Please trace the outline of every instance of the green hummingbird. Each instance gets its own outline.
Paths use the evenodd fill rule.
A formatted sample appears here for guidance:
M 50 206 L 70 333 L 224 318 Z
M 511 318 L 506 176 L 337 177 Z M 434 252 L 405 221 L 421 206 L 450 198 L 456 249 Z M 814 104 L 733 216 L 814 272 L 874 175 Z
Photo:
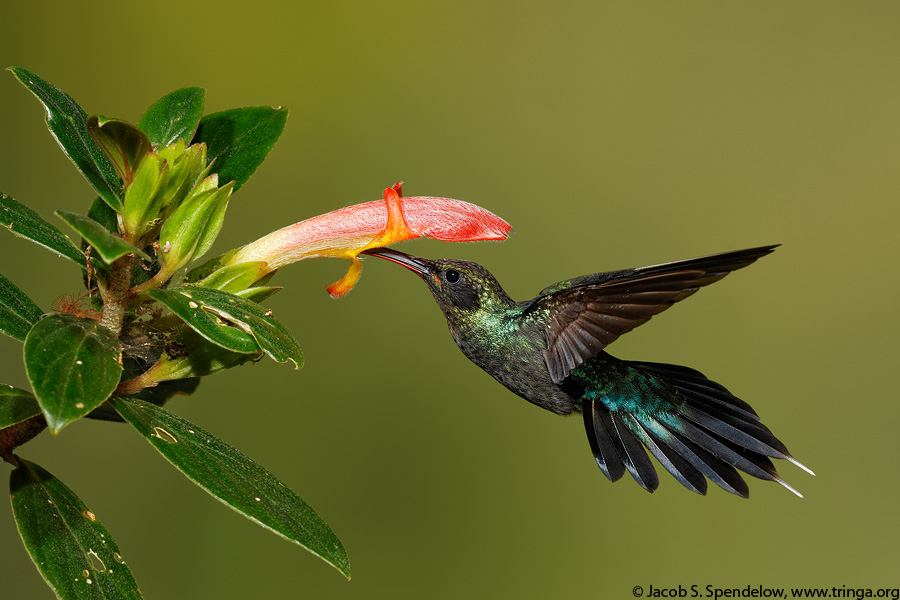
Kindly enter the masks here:
M 750 490 L 737 470 L 758 478 L 773 481 L 802 496 L 778 476 L 771 458 L 788 460 L 810 473 L 767 428 L 749 405 L 694 369 L 669 364 L 620 360 L 604 351 L 616 339 L 689 295 L 772 252 L 778 246 L 767 246 L 651 266 L 581 276 L 548 286 L 532 300 L 517 302 L 511 299 L 488 270 L 473 262 L 450 259 L 429 260 L 382 247 L 363 252 L 407 267 L 424 280 L 445 316 L 456 345 L 471 360 L 514 393 L 540 407 L 562 416 L 581 412 L 593 456 L 605 476 L 615 482 L 627 471 L 648 493 L 656 490 L 660 481 L 645 448 L 687 489 L 705 495 L 708 479 L 727 491 L 746 498 Z

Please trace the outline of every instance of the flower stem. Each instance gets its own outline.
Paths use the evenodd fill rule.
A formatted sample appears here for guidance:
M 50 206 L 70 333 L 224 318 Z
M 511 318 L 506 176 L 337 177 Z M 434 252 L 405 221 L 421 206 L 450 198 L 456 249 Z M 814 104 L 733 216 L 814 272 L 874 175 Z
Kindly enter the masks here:
M 158 288 L 171 278 L 172 274 L 164 268 L 155 275 L 155 276 L 141 284 L 134 287 L 131 291 L 132 295 L 138 295 L 144 292 Z
M 119 384 L 114 393 L 118 394 L 129 395 L 134 394 L 148 387 L 155 387 L 159 382 L 153 379 L 152 367 L 148 371 L 128 381 L 122 382 Z

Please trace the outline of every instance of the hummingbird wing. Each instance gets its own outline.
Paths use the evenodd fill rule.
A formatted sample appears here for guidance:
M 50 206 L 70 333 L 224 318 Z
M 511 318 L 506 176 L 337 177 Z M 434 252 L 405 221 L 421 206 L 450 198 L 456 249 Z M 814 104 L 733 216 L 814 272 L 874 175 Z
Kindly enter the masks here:
M 710 284 L 772 252 L 778 245 L 772 245 L 651 266 L 584 276 L 561 282 L 544 289 L 524 313 L 548 311 L 549 315 L 544 356 L 552 381 L 559 383 L 568 376 L 570 371 L 601 351 L 620 336 L 649 320 L 654 315 L 696 292 L 699 288 Z

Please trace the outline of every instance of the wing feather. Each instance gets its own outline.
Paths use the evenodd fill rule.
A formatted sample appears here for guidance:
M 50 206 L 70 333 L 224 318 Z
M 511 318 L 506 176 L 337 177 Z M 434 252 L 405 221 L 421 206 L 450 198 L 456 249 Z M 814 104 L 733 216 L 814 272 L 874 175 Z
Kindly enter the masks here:
M 549 309 L 547 344 L 544 357 L 553 381 L 558 384 L 576 367 L 601 351 L 620 336 L 644 323 L 673 304 L 695 293 L 699 288 L 719 280 L 732 271 L 742 268 L 773 251 L 775 246 L 756 248 L 623 271 L 596 274 L 578 278 L 552 286 L 535 300 L 524 312 Z

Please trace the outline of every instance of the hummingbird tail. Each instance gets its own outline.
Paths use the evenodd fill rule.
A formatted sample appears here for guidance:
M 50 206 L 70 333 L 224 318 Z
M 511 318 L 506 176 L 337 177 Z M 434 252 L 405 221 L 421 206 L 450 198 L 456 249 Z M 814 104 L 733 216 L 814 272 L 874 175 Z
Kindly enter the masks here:
M 582 408 L 585 425 L 593 453 L 601 469 L 610 480 L 617 481 L 627 470 L 642 487 L 651 493 L 658 487 L 658 478 L 644 447 L 683 485 L 696 493 L 705 494 L 708 479 L 727 491 L 746 498 L 750 490 L 737 470 L 758 478 L 777 482 L 799 496 L 798 492 L 779 477 L 771 458 L 787 460 L 812 473 L 792 457 L 783 443 L 775 437 L 749 405 L 697 371 L 686 367 L 660 363 L 620 361 L 626 375 L 601 396 L 584 396 Z

